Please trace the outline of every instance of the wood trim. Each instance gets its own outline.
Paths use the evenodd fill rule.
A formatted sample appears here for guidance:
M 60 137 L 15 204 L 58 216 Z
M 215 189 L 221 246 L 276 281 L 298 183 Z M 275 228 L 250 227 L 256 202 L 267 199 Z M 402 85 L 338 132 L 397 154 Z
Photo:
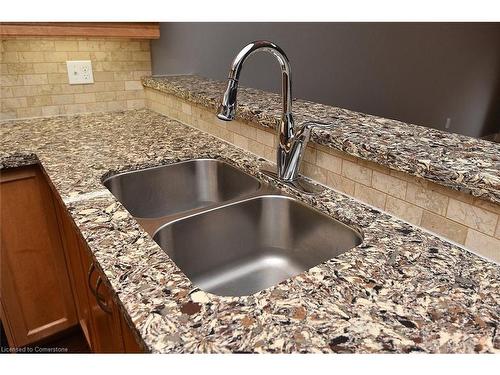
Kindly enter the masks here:
M 139 343 L 139 342 L 135 336 L 133 330 L 128 324 L 124 315 L 124 312 L 120 311 L 120 322 L 123 342 L 124 348 L 124 352 L 128 354 L 131 353 L 144 353 L 146 352 Z
M 7 319 L 6 314 L 1 298 L 0 299 L 0 319 L 2 322 L 3 328 L 7 337 L 7 341 L 10 348 L 18 347 L 16 342 L 13 334 L 12 329 Z
M 7 171 L 2 171 L 2 173 L 0 173 L 0 183 L 4 183 L 8 182 L 21 180 L 23 179 L 32 178 L 36 177 L 36 169 L 27 167 L 19 167 L 21 168 L 10 169 Z
M 79 238 L 77 230 L 73 227 L 74 223 L 66 209 L 64 204 L 59 194 L 50 181 L 49 183 L 52 193 L 53 202 L 56 207 L 56 214 L 58 221 L 62 239 L 68 274 L 71 283 L 73 296 L 78 317 L 79 324 L 89 347 L 92 351 L 92 334 L 90 324 L 90 318 L 89 303 L 86 291 L 85 277 L 80 260 Z
M 145 22 L 111 22 L 105 23 L 83 22 L 62 22 L 58 23 L 0 23 L 0 37 L 67 37 L 71 36 L 76 37 L 100 37 L 146 39 L 158 39 L 160 35 L 159 23 Z

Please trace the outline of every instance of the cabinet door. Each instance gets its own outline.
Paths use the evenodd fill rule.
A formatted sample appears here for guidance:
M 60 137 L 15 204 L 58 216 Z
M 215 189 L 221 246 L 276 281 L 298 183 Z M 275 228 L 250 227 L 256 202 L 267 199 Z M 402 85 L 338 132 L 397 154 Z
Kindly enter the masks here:
M 92 323 L 89 302 L 89 298 L 87 290 L 87 277 L 86 270 L 83 269 L 82 261 L 80 255 L 80 236 L 63 204 L 58 198 L 54 196 L 54 200 L 58 209 L 58 215 L 59 223 L 63 239 L 64 248 L 76 306 L 79 322 L 90 349 L 93 350 L 93 340 Z
M 76 325 L 77 319 L 60 235 L 54 205 L 49 186 L 40 168 L 33 166 L 4 171 L 0 175 L 0 193 L 1 205 L 0 227 L 1 239 L 0 262 L 1 273 L 0 282 L 0 298 L 3 309 L 2 318 L 6 321 L 4 325 L 9 327 L 10 345 L 18 347 L 30 344 Z
M 93 342 L 93 351 L 97 353 L 123 353 L 124 351 L 120 323 L 120 311 L 113 301 L 112 294 L 99 271 L 94 265 L 85 244 L 80 241 L 80 250 L 82 262 L 87 270 L 88 278 L 87 288 L 89 299 L 89 304 L 92 320 Z
M 121 321 L 122 336 L 123 340 L 125 353 L 144 353 L 142 346 L 138 343 L 134 334 L 122 314 L 120 321 Z

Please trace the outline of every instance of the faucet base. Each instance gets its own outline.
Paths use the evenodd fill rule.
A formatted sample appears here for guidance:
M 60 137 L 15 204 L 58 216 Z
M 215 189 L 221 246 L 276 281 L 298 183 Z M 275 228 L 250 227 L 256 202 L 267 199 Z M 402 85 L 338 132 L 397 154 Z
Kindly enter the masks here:
M 261 167 L 260 172 L 269 177 L 273 179 L 277 180 L 281 183 L 301 193 L 312 195 L 316 195 L 322 193 L 325 189 L 323 186 L 309 182 L 307 179 L 302 176 L 298 176 L 295 180 L 291 181 L 287 181 L 280 179 L 275 171 L 270 168 L 266 167 Z

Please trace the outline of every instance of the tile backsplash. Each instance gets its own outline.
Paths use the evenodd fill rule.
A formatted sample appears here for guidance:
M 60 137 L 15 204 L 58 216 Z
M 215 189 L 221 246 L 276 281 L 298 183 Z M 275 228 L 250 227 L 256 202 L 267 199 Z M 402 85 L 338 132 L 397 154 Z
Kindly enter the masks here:
M 10 119 L 80 113 L 145 108 L 145 94 L 139 78 L 151 74 L 150 40 L 64 37 L 43 38 L 26 38 L 2 39 L 0 44 L 1 58 L 0 72 L 1 84 L 1 103 L 0 120 Z M 91 60 L 94 78 L 94 84 L 76 85 L 69 85 L 66 64 L 67 60 Z

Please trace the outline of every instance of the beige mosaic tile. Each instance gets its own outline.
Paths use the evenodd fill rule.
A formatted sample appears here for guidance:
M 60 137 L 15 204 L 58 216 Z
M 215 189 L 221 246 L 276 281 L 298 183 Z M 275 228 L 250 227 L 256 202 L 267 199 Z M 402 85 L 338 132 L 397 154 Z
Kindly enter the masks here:
M 416 225 L 420 225 L 421 220 L 423 213 L 423 209 L 417 206 L 407 202 L 401 199 L 396 198 L 389 195 L 387 197 L 385 209 L 386 211 L 411 223 Z
M 371 186 L 372 170 L 366 167 L 362 166 L 350 161 L 345 160 L 342 164 L 342 175 L 354 181 L 358 182 L 367 186 Z
M 380 172 L 375 170 L 372 177 L 372 186 L 376 189 L 398 198 L 404 199 L 406 194 L 407 182 L 392 176 Z
M 475 250 L 479 253 L 489 258 L 500 262 L 500 240 L 496 238 L 491 237 L 477 231 L 469 229 L 465 243 L 466 247 Z
M 351 196 L 354 196 L 355 186 L 355 182 L 347 178 L 335 173 L 329 172 L 327 178 L 327 186 Z
M 94 39 L 68 37 L 64 38 L 27 38 L 1 39 L 1 54 L 2 68 L 0 72 L 2 91 L 1 119 L 8 119 L 57 115 L 101 111 L 144 108 L 146 104 L 144 90 L 139 78 L 151 74 L 151 66 L 149 41 L 141 41 L 126 39 Z M 66 67 L 66 60 L 83 60 L 92 60 L 94 83 L 86 85 L 69 85 Z M 12 100 L 4 102 L 7 98 Z
M 445 216 L 448 203 L 448 197 L 444 195 L 414 183 L 409 183 L 406 190 L 405 200 L 416 205 L 429 210 L 442 216 Z
M 458 223 L 452 221 L 444 217 L 425 210 L 424 209 L 422 216 L 420 224 L 422 227 L 432 231 L 463 245 L 467 235 L 467 227 Z
M 385 203 L 387 195 L 377 190 L 358 183 L 356 183 L 355 187 L 354 196 L 362 201 L 372 205 L 383 210 L 385 207 Z
M 340 174 L 342 173 L 342 159 L 336 156 L 332 155 L 320 150 L 318 150 L 316 154 L 316 164 L 320 167 L 335 173 Z
M 498 215 L 480 208 L 451 198 L 449 201 L 446 217 L 458 222 L 466 224 L 469 227 L 490 235 L 494 235 L 498 219 Z
M 302 168 L 302 173 L 307 176 L 323 184 L 326 184 L 327 182 L 328 171 L 316 165 L 311 164 L 307 162 L 303 161 L 301 168 Z

